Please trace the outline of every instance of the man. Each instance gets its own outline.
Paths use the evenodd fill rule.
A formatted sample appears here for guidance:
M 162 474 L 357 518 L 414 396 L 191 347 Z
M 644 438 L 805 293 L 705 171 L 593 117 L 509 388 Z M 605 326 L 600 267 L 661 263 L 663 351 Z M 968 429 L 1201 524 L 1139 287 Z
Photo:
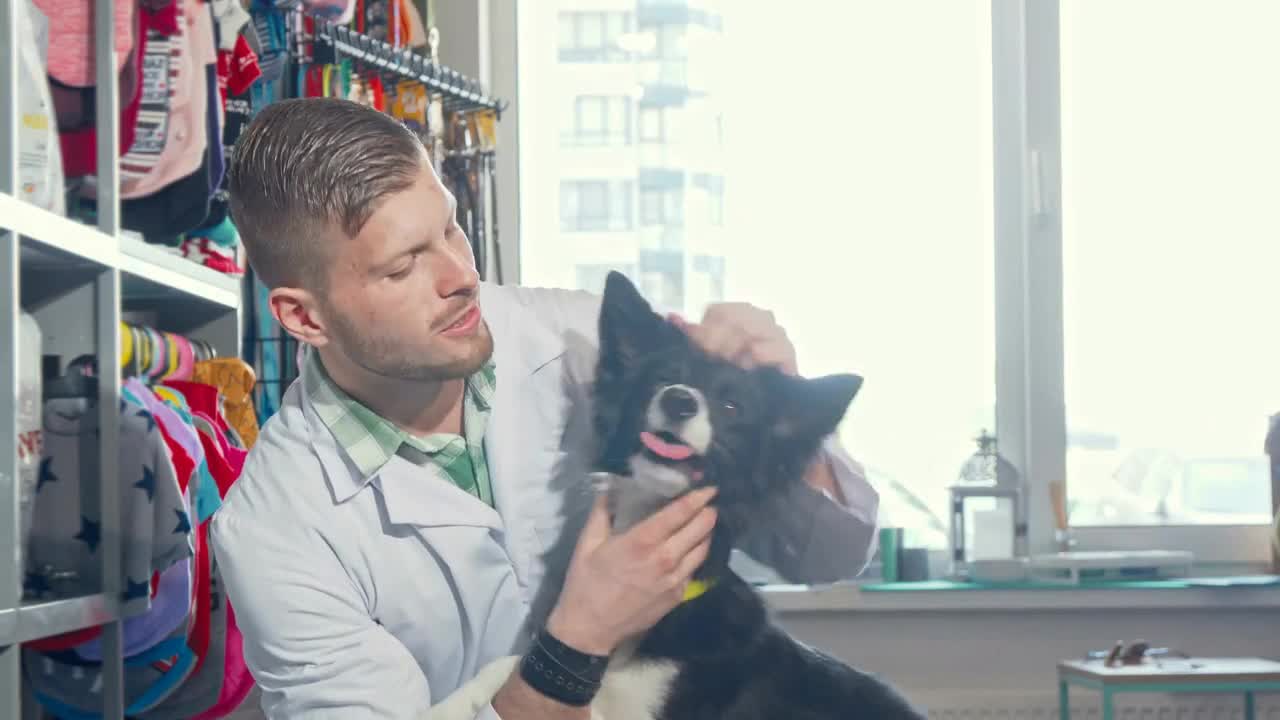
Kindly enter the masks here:
M 264 709 L 271 718 L 412 718 L 465 682 L 490 660 L 522 650 L 532 631 L 542 629 L 574 651 L 601 657 L 672 609 L 705 554 L 715 517 L 705 490 L 691 493 L 625 534 L 610 536 L 603 506 L 585 489 L 590 463 L 589 410 L 599 299 L 587 293 L 491 286 L 479 282 L 468 240 L 454 219 L 454 203 L 412 133 L 384 114 L 339 99 L 309 99 L 276 103 L 261 111 L 239 140 L 231 178 L 231 211 L 257 275 L 269 286 L 273 317 L 307 348 L 300 377 L 264 428 L 238 482 L 214 520 L 211 539 L 244 639 L 246 660 L 262 690 Z M 855 464 L 831 442 L 798 491 L 780 502 L 777 524 L 743 549 L 798 582 L 854 577 L 867 562 L 878 498 Z M 686 330 L 707 350 L 748 364 L 772 364 L 794 373 L 794 350 L 770 314 L 745 305 L 718 305 Z M 587 718 L 586 709 L 558 703 L 525 683 L 517 672 L 478 717 L 526 720 Z

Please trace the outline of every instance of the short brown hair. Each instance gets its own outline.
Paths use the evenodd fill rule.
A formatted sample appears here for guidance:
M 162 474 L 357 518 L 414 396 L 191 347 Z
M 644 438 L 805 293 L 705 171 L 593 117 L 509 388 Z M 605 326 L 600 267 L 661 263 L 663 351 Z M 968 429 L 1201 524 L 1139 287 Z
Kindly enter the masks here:
M 382 198 L 410 187 L 425 161 L 421 141 L 407 128 L 386 114 L 353 102 L 334 98 L 309 98 L 278 101 L 261 109 L 236 142 L 229 178 L 229 208 L 255 273 L 269 287 L 291 286 L 321 289 L 325 286 L 328 253 L 319 241 L 331 227 L 339 227 L 349 236 L 357 235 Z

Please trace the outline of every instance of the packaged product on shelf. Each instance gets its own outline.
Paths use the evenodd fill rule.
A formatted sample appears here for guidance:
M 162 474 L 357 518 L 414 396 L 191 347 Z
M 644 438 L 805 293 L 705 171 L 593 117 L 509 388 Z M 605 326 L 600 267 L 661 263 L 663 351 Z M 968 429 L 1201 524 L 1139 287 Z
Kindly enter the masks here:
M 42 339 L 41 330 L 34 317 L 24 312 L 19 316 L 19 380 L 16 425 L 18 434 L 17 447 L 19 480 L 20 536 L 18 566 L 22 567 L 32 524 L 35 496 L 42 467 L 42 388 L 41 373 Z
M 27 0 L 18 3 L 19 124 L 19 196 L 28 202 L 61 215 L 65 215 L 64 178 L 60 146 L 39 38 L 48 36 L 47 23 L 39 10 Z M 37 28 L 45 28 L 41 33 Z

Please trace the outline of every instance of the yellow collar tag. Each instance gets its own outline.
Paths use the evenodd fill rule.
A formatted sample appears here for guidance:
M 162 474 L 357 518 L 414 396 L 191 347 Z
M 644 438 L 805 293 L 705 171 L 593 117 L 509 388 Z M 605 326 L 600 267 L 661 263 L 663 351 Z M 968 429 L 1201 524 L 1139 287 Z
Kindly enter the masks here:
M 715 584 L 715 580 L 705 580 L 693 579 L 686 585 L 683 597 L 683 602 L 688 602 L 697 598 L 706 593 Z

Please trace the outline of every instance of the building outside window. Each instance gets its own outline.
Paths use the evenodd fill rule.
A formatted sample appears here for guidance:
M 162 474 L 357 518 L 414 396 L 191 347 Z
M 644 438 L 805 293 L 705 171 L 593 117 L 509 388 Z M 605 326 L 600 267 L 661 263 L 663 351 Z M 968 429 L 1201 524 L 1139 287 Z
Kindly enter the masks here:
M 560 54 L 521 64 L 522 279 L 531 284 L 603 288 L 602 266 L 626 271 L 656 304 L 697 318 L 708 303 L 736 299 L 771 309 L 796 345 L 802 373 L 858 372 L 866 381 L 839 434 L 882 493 L 881 522 L 915 529 L 918 543 L 945 546 L 946 492 L 983 430 L 997 431 L 1000 447 L 1017 460 L 1041 505 L 1049 482 L 1066 481 L 1070 519 L 1085 549 L 1184 547 L 1207 559 L 1234 562 L 1265 554 L 1270 482 L 1262 445 L 1269 415 L 1280 410 L 1280 342 L 1268 293 L 1280 256 L 1271 214 L 1280 157 L 1280 104 L 1267 89 L 1280 52 L 1267 30 L 1280 25 L 1280 4 L 1062 3 L 1059 28 L 1033 27 L 1020 45 L 1003 4 L 980 0 L 932 4 L 927 23 L 910 4 L 795 0 L 788 13 L 811 18 L 802 32 L 779 32 L 775 8 L 754 3 L 564 0 L 523 4 L 522 38 L 534 42 L 558 21 L 574 47 L 604 46 L 605 26 L 580 32 L 576 14 L 608 12 L 633 18 L 615 41 L 630 54 L 614 63 L 581 63 Z M 625 96 L 636 125 L 636 144 L 604 148 L 562 147 L 553 101 Z M 1060 107 L 1059 134 L 1031 143 L 1021 133 L 996 131 L 1023 107 Z M 1048 52 L 1057 60 L 1016 76 L 1011 63 Z M 1044 542 L 1050 513 L 1036 506 L 1031 534 Z M 833 83 L 832 48 L 839 48 L 839 82 Z M 1145 51 L 1132 53 L 1131 39 L 1141 35 Z M 1016 173 L 1038 167 L 1035 181 Z

